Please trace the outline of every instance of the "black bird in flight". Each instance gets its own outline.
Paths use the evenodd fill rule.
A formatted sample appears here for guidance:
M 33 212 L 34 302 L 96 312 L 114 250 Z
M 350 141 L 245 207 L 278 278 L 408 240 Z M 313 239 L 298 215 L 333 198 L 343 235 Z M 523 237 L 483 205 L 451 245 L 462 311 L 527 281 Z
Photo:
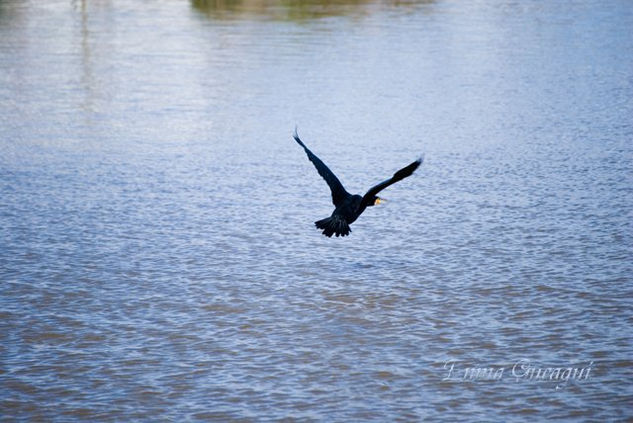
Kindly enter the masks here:
M 367 207 L 379 204 L 384 200 L 376 195 L 380 191 L 397 182 L 409 176 L 419 167 L 423 160 L 422 157 L 396 172 L 392 177 L 370 188 L 363 196 L 357 195 L 353 195 L 347 192 L 339 180 L 329 168 L 315 155 L 309 150 L 299 137 L 295 128 L 293 136 L 297 143 L 303 147 L 309 159 L 314 165 L 319 173 L 325 180 L 331 189 L 332 199 L 335 209 L 330 217 L 315 222 L 315 226 L 322 231 L 323 235 L 330 237 L 334 234 L 337 236 L 347 236 L 351 231 L 349 225 L 355 221 L 365 210 Z

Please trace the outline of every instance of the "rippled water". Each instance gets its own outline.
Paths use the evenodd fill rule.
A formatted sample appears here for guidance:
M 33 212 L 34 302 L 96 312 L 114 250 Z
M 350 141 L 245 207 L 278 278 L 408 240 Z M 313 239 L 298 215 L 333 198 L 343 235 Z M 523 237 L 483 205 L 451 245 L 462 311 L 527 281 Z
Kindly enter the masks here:
M 633 227 L 633 7 L 629 1 L 519 2 L 500 0 L 485 2 L 239 2 L 9 1 L 0 1 L 0 414 L 4 419 L 57 421 L 204 420 L 438 421 L 613 420 L 633 417 Z M 365 212 L 346 239 L 326 239 L 311 223 L 332 213 L 328 189 L 290 135 L 296 123 L 305 142 L 337 173 L 350 192 L 362 192 L 424 152 L 426 160 L 415 175 L 383 192 L 388 202 Z

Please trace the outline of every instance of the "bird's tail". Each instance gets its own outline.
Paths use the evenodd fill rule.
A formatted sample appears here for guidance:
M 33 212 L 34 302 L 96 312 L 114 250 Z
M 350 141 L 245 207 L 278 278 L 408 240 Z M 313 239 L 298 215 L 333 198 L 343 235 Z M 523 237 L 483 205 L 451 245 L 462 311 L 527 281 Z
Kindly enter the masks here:
M 323 235 L 330 237 L 335 233 L 337 237 L 342 236 L 347 236 L 352 231 L 348 223 L 343 219 L 337 216 L 332 216 L 315 222 L 315 226 L 319 229 L 323 229 L 322 230 Z

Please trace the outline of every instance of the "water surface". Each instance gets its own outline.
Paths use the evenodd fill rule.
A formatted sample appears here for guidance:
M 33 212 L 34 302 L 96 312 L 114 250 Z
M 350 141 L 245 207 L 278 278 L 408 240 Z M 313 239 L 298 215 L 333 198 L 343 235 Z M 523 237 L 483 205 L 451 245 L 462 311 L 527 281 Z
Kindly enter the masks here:
M 0 408 L 5 419 L 58 421 L 201 420 L 443 421 L 612 420 L 632 418 L 633 272 L 633 8 L 629 2 L 584 0 L 571 3 L 498 1 L 468 3 L 449 1 L 238 2 L 4 1 L 0 3 Z M 296 124 L 304 141 L 337 173 L 350 192 L 362 192 L 423 153 L 426 161 L 415 175 L 383 192 L 389 202 L 364 213 L 347 239 L 325 239 L 311 225 L 332 212 L 328 189 L 290 135 Z M 533 368 L 585 369 L 585 378 L 527 377 L 521 366 L 529 362 Z M 467 373 L 467 369 L 493 369 L 495 377 Z

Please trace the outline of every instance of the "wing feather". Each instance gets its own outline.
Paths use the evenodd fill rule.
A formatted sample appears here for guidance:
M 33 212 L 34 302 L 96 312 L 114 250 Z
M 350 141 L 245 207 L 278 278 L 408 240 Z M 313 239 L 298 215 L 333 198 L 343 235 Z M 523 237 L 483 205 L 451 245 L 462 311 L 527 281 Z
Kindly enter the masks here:
M 363 197 L 361 201 L 361 208 L 368 206 L 370 202 L 372 202 L 375 195 L 382 190 L 395 183 L 409 176 L 419 167 L 423 160 L 423 157 L 420 158 L 403 168 L 399 170 L 390 178 L 370 188 L 367 192 Z
M 305 151 L 309 159 L 314 165 L 321 177 L 326 181 L 329 186 L 331 191 L 333 204 L 338 207 L 350 194 L 345 189 L 340 181 L 328 167 L 314 154 L 307 147 L 301 140 L 298 135 L 296 129 L 293 135 L 295 140 Z

